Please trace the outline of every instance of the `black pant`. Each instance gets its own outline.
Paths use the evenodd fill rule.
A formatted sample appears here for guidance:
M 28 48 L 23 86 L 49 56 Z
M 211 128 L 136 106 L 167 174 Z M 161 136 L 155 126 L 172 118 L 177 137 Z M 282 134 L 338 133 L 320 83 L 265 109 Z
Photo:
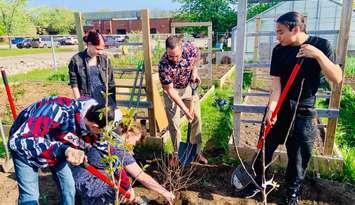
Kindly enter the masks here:
M 292 127 L 288 138 L 286 144 L 288 159 L 288 163 L 286 173 L 286 183 L 289 192 L 297 192 L 301 183 L 305 176 L 306 169 L 308 165 L 311 155 L 315 138 L 318 134 L 316 120 L 316 111 L 311 108 L 299 108 L 297 112 L 293 127 Z M 266 165 L 272 161 L 272 157 L 279 144 L 283 144 L 292 119 L 292 112 L 288 111 L 289 112 L 281 112 L 276 123 L 270 132 L 265 142 L 265 163 Z M 262 161 L 261 152 L 255 164 L 256 180 L 261 185 Z

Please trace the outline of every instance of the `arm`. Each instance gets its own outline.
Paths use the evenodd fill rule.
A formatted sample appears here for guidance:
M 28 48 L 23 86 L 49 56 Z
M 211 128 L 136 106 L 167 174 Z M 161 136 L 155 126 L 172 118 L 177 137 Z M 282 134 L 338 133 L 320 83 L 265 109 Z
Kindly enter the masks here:
M 339 65 L 333 63 L 322 51 L 315 47 L 309 44 L 305 44 L 303 45 L 302 45 L 297 56 L 298 57 L 303 57 L 314 58 L 319 64 L 323 73 L 324 73 L 326 77 L 334 83 L 339 84 L 342 80 L 342 71 Z M 330 45 L 328 45 L 328 48 L 330 48 Z M 332 54 L 327 54 L 329 56 Z M 327 52 L 331 53 L 331 51 Z
M 191 50 L 190 50 L 192 58 L 193 58 L 191 62 L 192 71 L 191 75 L 191 79 L 193 82 L 197 82 L 200 83 L 201 81 L 201 80 L 198 74 L 198 69 L 197 67 L 201 57 L 200 51 L 199 50 L 195 45 L 191 44 Z
M 126 166 L 125 168 L 130 175 L 136 179 L 146 187 L 152 190 L 157 192 L 162 195 L 168 200 L 171 205 L 175 197 L 172 193 L 168 191 L 157 182 L 150 176 L 143 171 L 138 165 L 137 163 L 133 163 L 131 164 Z
M 280 77 L 276 76 L 272 76 L 272 83 L 270 92 L 270 96 L 268 106 L 267 113 L 265 119 L 266 123 L 269 124 L 273 124 L 277 121 L 276 120 L 272 122 L 270 121 L 271 115 L 272 113 L 275 109 L 281 93 L 281 84 Z
M 108 88 L 109 86 L 109 93 L 113 93 L 110 95 L 114 95 L 111 97 L 113 97 L 115 105 L 116 105 L 116 86 L 114 78 L 113 71 L 110 59 L 107 58 L 108 62 L 106 63 L 108 63 L 109 75 Z
M 74 57 L 70 62 L 68 66 L 69 80 L 69 86 L 70 84 L 73 91 L 74 98 L 76 99 L 80 97 L 80 93 L 78 88 L 77 67 L 77 66 L 75 62 Z
M 328 79 L 332 81 L 334 83 L 339 84 L 342 80 L 342 71 L 339 65 L 337 64 L 335 64 L 326 57 L 321 51 L 316 58 L 316 59 L 320 65 L 322 71 Z
M 72 87 L 73 94 L 75 99 L 81 98 L 80 97 L 80 93 L 78 87 Z
M 173 100 L 181 109 L 185 114 L 189 120 L 192 120 L 193 118 L 193 114 L 191 113 L 189 109 L 182 100 L 181 98 L 173 87 L 173 83 L 169 83 L 171 84 L 163 85 L 162 85 L 164 92 L 166 92 Z

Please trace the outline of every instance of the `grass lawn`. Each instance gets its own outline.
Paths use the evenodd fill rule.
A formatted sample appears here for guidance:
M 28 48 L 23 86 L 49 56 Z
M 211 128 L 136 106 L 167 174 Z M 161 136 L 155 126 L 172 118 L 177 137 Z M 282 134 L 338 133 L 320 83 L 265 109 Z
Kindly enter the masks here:
M 44 53 L 51 53 L 53 49 L 49 48 L 31 48 L 25 49 L 27 48 L 21 49 L 14 48 L 12 49 L 0 49 L 0 57 L 18 56 L 21 55 L 37 54 Z M 58 47 L 60 48 L 55 48 L 55 51 L 58 52 L 64 52 L 73 51 L 77 51 L 77 48 L 69 47 L 68 48 L 64 47 Z
M 346 77 L 351 76 L 355 76 L 355 56 L 348 56 L 346 61 L 345 74 Z
M 24 73 L 13 75 L 8 77 L 10 83 L 11 82 L 31 81 L 68 81 L 68 69 L 66 66 L 62 66 L 55 70 L 51 68 L 45 69 L 37 69 Z

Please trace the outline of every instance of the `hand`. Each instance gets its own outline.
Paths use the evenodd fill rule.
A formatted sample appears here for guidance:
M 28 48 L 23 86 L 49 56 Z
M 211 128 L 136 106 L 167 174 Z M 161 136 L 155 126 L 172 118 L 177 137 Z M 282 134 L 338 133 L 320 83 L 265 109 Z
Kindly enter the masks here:
M 188 110 L 190 111 L 186 113 L 187 120 L 190 122 L 192 122 L 194 119 L 195 114 L 194 113 L 193 109 L 190 109 L 192 110 Z
M 269 110 L 268 110 L 265 117 L 265 124 L 268 125 L 274 125 L 277 120 L 277 116 L 275 116 L 275 117 L 272 122 L 271 119 L 273 111 Z
M 172 205 L 175 198 L 175 195 L 171 192 L 166 191 L 163 195 L 166 200 L 167 200 L 170 205 Z
M 75 166 L 77 166 L 81 164 L 85 161 L 87 160 L 84 152 L 81 150 L 75 149 L 70 147 L 66 149 L 65 154 L 66 158 L 68 162 Z
M 197 69 L 198 68 L 196 68 L 192 70 L 191 79 L 191 81 L 195 83 L 200 84 L 201 80 L 198 74 Z
M 321 51 L 317 48 L 309 44 L 304 44 L 300 47 L 299 51 L 296 56 L 297 58 L 302 57 L 312 58 L 316 59 L 320 55 Z
M 125 204 L 129 204 L 135 202 L 136 198 L 136 196 L 133 188 L 131 188 L 127 191 L 130 195 L 130 198 L 127 198 L 123 196 L 120 197 L 120 203 Z

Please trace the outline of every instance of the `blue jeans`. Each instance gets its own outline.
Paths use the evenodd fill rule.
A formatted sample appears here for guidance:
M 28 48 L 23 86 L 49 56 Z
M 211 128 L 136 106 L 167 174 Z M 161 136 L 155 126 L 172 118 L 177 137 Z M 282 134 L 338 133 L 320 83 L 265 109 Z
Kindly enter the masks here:
M 38 170 L 38 169 L 31 166 L 20 156 L 14 152 L 12 152 L 12 155 L 15 168 L 15 172 L 19 190 L 18 205 L 37 205 L 39 198 Z M 75 205 L 75 185 L 74 180 L 72 176 L 71 170 L 66 161 L 64 161 L 51 168 L 51 172 L 59 190 L 60 200 L 60 204 L 65 205 Z

